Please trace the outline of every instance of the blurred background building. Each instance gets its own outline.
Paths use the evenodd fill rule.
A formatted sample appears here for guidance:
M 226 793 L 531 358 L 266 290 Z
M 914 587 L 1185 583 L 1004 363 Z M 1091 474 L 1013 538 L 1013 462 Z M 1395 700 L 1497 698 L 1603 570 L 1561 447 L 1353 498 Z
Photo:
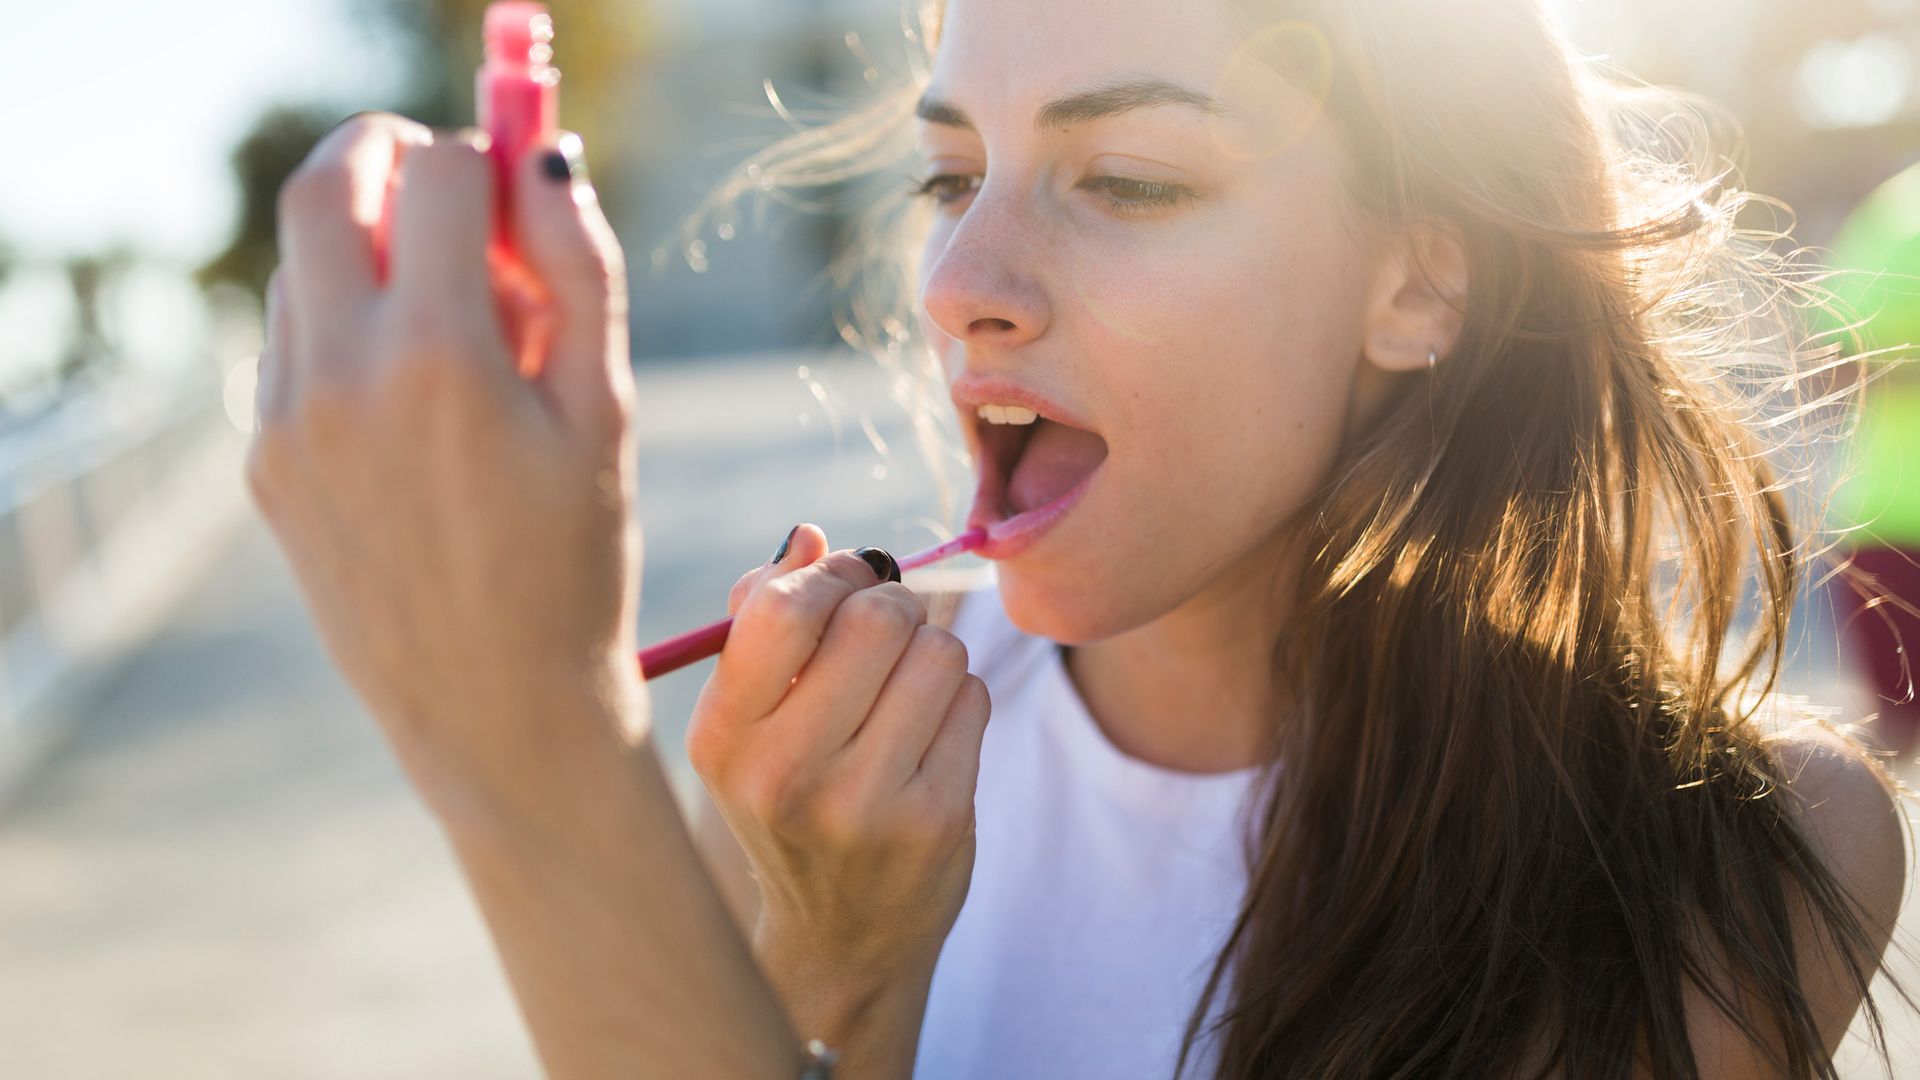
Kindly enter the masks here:
M 482 0 L 71 1 L 22 8 L 0 39 L 0 89 L 11 167 L 0 171 L 0 1076 L 50 1080 L 104 1077 L 532 1077 L 533 1060 L 451 861 L 314 638 L 284 565 L 247 505 L 239 479 L 278 185 L 328 126 L 357 109 L 393 109 L 437 126 L 468 122 Z M 906 57 L 896 0 L 554 0 L 565 125 L 584 134 L 591 169 L 633 266 L 633 343 L 641 390 L 642 516 L 649 535 L 642 640 L 654 640 L 718 614 L 727 584 L 801 519 L 821 522 L 835 541 L 912 549 L 931 536 L 936 505 L 912 441 L 874 365 L 840 350 L 821 270 L 846 233 L 845 208 L 741 218 L 683 240 L 676 227 L 727 168 L 789 128 L 769 100 L 812 120 L 901 75 Z M 1553 0 L 1547 5 L 1580 48 L 1659 84 L 1683 85 L 1728 104 L 1746 129 L 1746 185 L 1792 205 L 1801 244 L 1827 245 L 1863 195 L 1920 159 L 1920 3 L 1915 0 Z M 1814 597 L 1789 686 L 1855 718 L 1873 710 Z M 688 671 L 655 688 L 670 756 L 702 676 Z M 1906 1061 L 1920 1071 L 1920 1038 L 1906 1032 Z

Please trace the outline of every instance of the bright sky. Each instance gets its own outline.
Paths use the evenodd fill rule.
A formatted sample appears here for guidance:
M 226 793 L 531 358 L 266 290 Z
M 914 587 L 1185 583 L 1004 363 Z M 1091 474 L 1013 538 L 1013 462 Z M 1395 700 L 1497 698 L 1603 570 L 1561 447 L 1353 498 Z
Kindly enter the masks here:
M 266 104 L 282 99 L 336 102 L 346 112 L 372 103 L 390 84 L 345 19 L 345 0 L 25 0 L 11 5 L 0 48 L 0 133 L 5 138 L 9 168 L 0 169 L 0 236 L 32 256 L 94 250 L 121 239 L 168 258 L 197 261 L 219 249 L 231 224 L 236 196 L 226 163 L 231 148 Z

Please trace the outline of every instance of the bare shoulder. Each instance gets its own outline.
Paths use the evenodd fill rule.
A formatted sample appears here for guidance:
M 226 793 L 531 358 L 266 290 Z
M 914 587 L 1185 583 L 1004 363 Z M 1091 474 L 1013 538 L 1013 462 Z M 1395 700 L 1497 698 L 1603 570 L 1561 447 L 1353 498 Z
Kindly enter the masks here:
M 1884 768 L 1862 747 L 1830 729 L 1809 723 L 1762 737 L 1772 755 L 1789 814 L 1829 871 L 1853 897 L 1870 954 L 1855 954 L 1869 978 L 1879 968 L 1901 906 L 1908 864 L 1905 819 L 1896 784 Z M 1829 1058 L 1838 1049 L 1863 999 L 1830 932 L 1805 893 L 1788 883 L 1789 920 L 1799 980 Z M 1701 1076 L 1710 1080 L 1746 1080 L 1779 1075 L 1769 1059 L 1781 1049 L 1777 1041 L 1767 1050 L 1753 1045 L 1739 1024 L 1723 1013 L 1700 987 L 1689 982 L 1683 991 L 1686 1026 Z M 1707 969 L 1728 979 L 1727 959 L 1710 938 L 1701 942 Z M 1633 1076 L 1649 1076 L 1642 1061 Z M 1734 997 L 1751 1000 L 1747 993 L 1735 992 Z
M 1888 929 L 1900 905 L 1909 862 L 1904 805 L 1897 795 L 1897 785 L 1882 764 L 1857 743 L 1829 729 L 1808 724 L 1771 737 L 1766 741 L 1782 771 L 1781 780 L 1792 796 L 1793 815 L 1830 868 L 1856 893 L 1868 916 L 1881 917 Z
M 1827 868 L 1854 897 L 1872 955 L 1857 956 L 1869 976 L 1879 967 L 1900 909 L 1909 862 L 1906 817 L 1897 784 L 1879 762 L 1862 747 L 1830 729 L 1809 723 L 1762 737 L 1775 763 L 1788 811 Z M 1789 885 L 1789 910 L 1797 970 L 1829 1057 L 1838 1047 L 1863 1001 L 1830 935 L 1804 895 Z M 1780 1047 L 1756 1048 L 1738 1022 L 1728 1017 L 1700 987 L 1688 981 L 1683 989 L 1685 1023 L 1700 1075 L 1707 1080 L 1748 1080 L 1779 1075 L 1768 1057 Z M 1720 979 L 1728 979 L 1728 959 L 1708 934 L 1699 941 L 1704 969 Z M 1538 1039 L 1519 1077 L 1537 1076 L 1551 1043 Z M 1632 1075 L 1638 1080 L 1651 1077 L 1642 1046 Z M 1552 1080 L 1565 1080 L 1566 1070 L 1555 1066 L 1544 1074 Z M 1722 985 L 1736 999 L 1752 1000 L 1751 994 Z
M 1842 734 L 1808 724 L 1767 738 L 1781 772 L 1780 781 L 1790 796 L 1791 814 L 1830 872 L 1852 896 L 1873 954 L 1857 957 L 1869 972 L 1879 967 L 1901 907 L 1909 864 L 1905 809 L 1894 780 L 1876 758 Z M 1805 899 L 1795 891 L 1791 913 L 1802 984 L 1817 1017 L 1829 1053 L 1837 1048 L 1862 1000 L 1847 972 L 1837 947 Z

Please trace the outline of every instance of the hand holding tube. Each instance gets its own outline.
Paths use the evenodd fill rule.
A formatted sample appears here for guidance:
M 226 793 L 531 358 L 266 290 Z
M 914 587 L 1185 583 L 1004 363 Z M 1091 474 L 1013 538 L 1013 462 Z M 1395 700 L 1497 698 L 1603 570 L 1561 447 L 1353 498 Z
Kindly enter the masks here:
M 728 598 L 735 617 L 731 635 L 696 706 L 688 734 L 688 755 L 750 863 L 762 896 L 754 950 L 803 1032 L 824 1038 L 842 1053 L 848 1075 L 901 1076 L 909 1074 L 933 966 L 969 888 L 974 856 L 973 798 L 989 704 L 982 680 L 967 672 L 967 648 L 949 632 L 929 623 L 922 602 L 890 573 L 892 560 L 876 550 L 829 553 L 820 529 L 800 526 L 781 560 L 743 576 Z
M 433 131 L 397 116 L 369 113 L 335 128 L 289 180 L 279 201 L 283 261 L 270 286 L 269 339 L 261 361 L 258 431 L 248 452 L 247 475 L 256 501 L 281 541 L 335 661 L 383 725 L 430 802 L 512 791 L 531 753 L 556 739 L 606 739 L 607 733 L 554 731 L 537 719 L 556 696 L 644 699 L 631 668 L 640 538 L 632 520 L 631 402 L 622 253 L 588 188 L 563 169 L 548 175 L 537 152 L 523 160 L 516 180 L 513 225 L 519 251 L 542 288 L 512 299 L 523 327 L 540 326 L 544 370 L 532 381 L 515 372 L 514 350 L 486 264 L 494 181 L 483 135 Z M 387 187 L 394 188 L 389 281 L 375 280 L 375 227 Z

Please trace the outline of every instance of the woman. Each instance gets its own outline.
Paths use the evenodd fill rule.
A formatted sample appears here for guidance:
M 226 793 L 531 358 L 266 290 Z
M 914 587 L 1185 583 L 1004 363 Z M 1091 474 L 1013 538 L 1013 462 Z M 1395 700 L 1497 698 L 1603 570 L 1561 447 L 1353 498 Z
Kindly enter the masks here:
M 1887 944 L 1905 870 L 1896 803 L 1872 760 L 1818 728 L 1771 737 L 1758 726 L 1803 551 L 1759 439 L 1782 404 L 1735 391 L 1791 385 L 1802 356 L 1778 348 L 1784 271 L 1730 229 L 1744 193 L 1620 148 L 1634 135 L 1522 0 L 1267 4 L 952 0 L 924 21 L 932 66 L 910 95 L 773 150 L 741 170 L 749 187 L 851 175 L 913 133 L 931 206 L 909 299 L 982 478 L 969 523 L 994 523 L 998 588 L 967 595 L 946 630 L 876 553 L 835 552 L 808 526 L 732 590 L 736 627 L 699 702 L 688 747 L 726 827 L 701 830 L 746 933 L 729 925 L 649 754 L 646 696 L 631 667 L 635 583 L 621 257 L 583 182 L 521 177 L 514 224 L 555 331 L 540 380 L 516 379 L 480 266 L 487 179 L 472 138 L 375 116 L 331 134 L 282 197 L 285 252 L 250 475 L 333 649 L 461 854 L 550 1072 L 566 1076 L 792 1076 L 802 1035 L 830 1042 L 846 1076 L 1823 1076 Z M 396 171 L 391 284 L 374 284 L 370 220 Z M 1758 627 L 1723 666 L 1744 559 L 1755 559 Z

